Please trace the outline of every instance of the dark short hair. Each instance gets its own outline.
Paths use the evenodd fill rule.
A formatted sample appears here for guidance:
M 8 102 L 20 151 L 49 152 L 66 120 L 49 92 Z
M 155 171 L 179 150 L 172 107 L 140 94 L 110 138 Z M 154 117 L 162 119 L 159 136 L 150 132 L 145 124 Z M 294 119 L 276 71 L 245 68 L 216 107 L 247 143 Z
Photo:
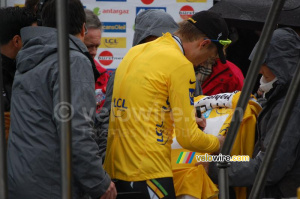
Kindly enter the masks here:
M 68 17 L 69 30 L 69 34 L 75 35 L 81 32 L 84 23 L 85 23 L 86 19 L 84 9 L 82 3 L 78 0 L 68 0 L 68 11 L 69 13 L 67 17 Z M 56 6 L 55 4 L 56 0 L 48 0 L 43 7 L 41 14 L 42 25 L 44 26 L 56 28 Z
M 31 26 L 35 21 L 36 23 L 36 19 L 35 15 L 25 8 L 15 7 L 8 7 L 6 8 L 1 8 L 0 11 L 0 45 L 4 45 L 8 43 L 15 35 L 20 35 L 20 31 L 22 27 Z
M 25 7 L 32 11 L 34 13 L 36 13 L 36 11 L 37 7 L 36 9 L 38 2 L 39 4 L 39 0 L 25 0 Z
M 101 31 L 102 25 L 100 21 L 98 16 L 93 13 L 93 11 L 87 9 L 83 10 L 85 11 L 86 17 L 86 25 L 88 29 L 91 28 L 96 29 L 100 29 Z

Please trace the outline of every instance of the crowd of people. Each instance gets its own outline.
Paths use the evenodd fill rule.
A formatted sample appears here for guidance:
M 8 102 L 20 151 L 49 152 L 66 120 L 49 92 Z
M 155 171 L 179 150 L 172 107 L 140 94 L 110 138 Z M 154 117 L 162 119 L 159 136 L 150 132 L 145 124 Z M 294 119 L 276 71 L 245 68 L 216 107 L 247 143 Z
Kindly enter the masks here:
M 73 198 L 88 199 L 112 199 L 127 193 L 127 197 L 176 199 L 217 198 L 218 170 L 216 162 L 204 163 L 191 160 L 190 164 L 179 164 L 182 154 L 201 154 L 205 153 L 218 154 L 224 143 L 231 119 L 244 83 L 244 77 L 239 67 L 226 59 L 226 49 L 230 44 L 229 31 L 225 20 L 217 13 L 206 11 L 197 12 L 190 18 L 178 23 L 167 13 L 160 10 L 146 10 L 136 16 L 132 47 L 127 53 L 116 70 L 110 76 L 95 58 L 102 37 L 102 25 L 98 16 L 88 9 L 84 9 L 80 0 L 69 0 L 69 40 L 71 81 L 71 102 L 72 162 L 72 172 Z M 60 146 L 61 122 L 64 118 L 59 109 L 66 104 L 60 103 L 58 55 L 55 0 L 40 1 L 36 0 L 27 0 L 24 8 L 14 7 L 0 8 L 0 46 L 2 62 L 3 87 L 2 96 L 4 100 L 5 130 L 7 141 L 7 158 L 9 199 L 61 198 Z M 260 104 L 252 97 L 246 110 L 244 118 L 232 151 L 232 155 L 250 155 L 250 162 L 232 162 L 228 170 L 230 188 L 230 198 L 246 199 L 250 191 L 273 135 L 276 121 L 280 117 L 279 113 L 284 104 L 284 100 L 300 59 L 300 36 L 290 27 L 275 29 L 260 71 L 262 76 L 259 90 L 264 103 Z M 274 160 L 261 198 L 283 198 L 296 196 L 296 191 L 300 184 L 300 98 L 299 95 Z M 101 92 L 106 98 L 98 103 L 95 93 Z M 195 91 L 200 84 L 204 95 L 195 96 Z M 202 107 L 202 116 L 196 115 L 196 107 Z M 257 49 L 257 45 L 249 56 L 251 62 Z

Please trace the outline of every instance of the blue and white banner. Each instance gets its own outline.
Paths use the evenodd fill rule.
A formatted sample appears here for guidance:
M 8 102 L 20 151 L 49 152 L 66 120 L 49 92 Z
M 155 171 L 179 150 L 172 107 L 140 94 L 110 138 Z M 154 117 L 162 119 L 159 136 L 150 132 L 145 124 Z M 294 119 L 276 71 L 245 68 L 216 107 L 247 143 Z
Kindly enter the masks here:
M 150 9 L 160 9 L 170 14 L 177 23 L 188 18 L 196 12 L 209 9 L 213 6 L 213 0 L 81 0 L 85 8 L 92 10 L 99 18 L 103 24 L 102 43 L 99 47 L 96 57 L 102 66 L 108 69 L 113 69 L 117 68 L 122 59 L 132 46 L 134 31 L 134 23 L 136 15 L 145 10 Z M 20 6 L 24 5 L 25 0 L 9 0 L 7 3 L 8 6 Z

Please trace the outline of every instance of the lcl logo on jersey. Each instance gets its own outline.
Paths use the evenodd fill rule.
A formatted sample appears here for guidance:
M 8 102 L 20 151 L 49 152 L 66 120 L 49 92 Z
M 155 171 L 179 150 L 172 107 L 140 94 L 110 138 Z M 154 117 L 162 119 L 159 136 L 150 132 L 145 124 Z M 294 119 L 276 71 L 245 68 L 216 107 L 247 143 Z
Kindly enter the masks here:
M 190 88 L 189 91 L 190 104 L 193 105 L 194 105 L 194 95 L 195 89 Z
M 184 6 L 180 9 L 179 14 L 181 18 L 185 20 L 189 18 L 194 14 L 194 10 L 191 6 L 187 5 L 185 6 Z

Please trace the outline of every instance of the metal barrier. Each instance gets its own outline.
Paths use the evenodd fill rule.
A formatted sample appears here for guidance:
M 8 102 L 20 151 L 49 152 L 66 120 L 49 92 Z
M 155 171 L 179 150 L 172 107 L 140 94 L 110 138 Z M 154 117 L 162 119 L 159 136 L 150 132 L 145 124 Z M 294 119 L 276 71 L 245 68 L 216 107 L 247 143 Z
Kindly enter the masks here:
M 58 35 L 58 52 L 59 74 L 59 82 L 60 103 L 66 104 L 67 106 L 71 106 L 70 80 L 70 65 L 69 42 L 68 19 L 68 0 L 56 0 L 56 16 Z M 71 120 L 67 121 L 61 121 L 61 133 L 60 131 L 61 139 L 61 171 L 62 193 L 62 199 L 72 199 L 72 147 L 71 124 Z M 60 110 L 63 115 L 71 115 L 71 107 Z
M 2 67 L 2 58 L 0 55 L 0 90 L 1 94 L 0 99 L 0 198 L 6 199 L 7 197 L 7 173 L 6 154 L 6 146 L 5 131 L 4 112 L 4 102 L 2 93 L 3 87 Z
M 285 0 L 278 0 L 273 2 L 272 6 L 269 11 L 261 36 L 258 42 L 257 50 L 255 53 L 254 58 L 250 65 L 250 68 L 248 72 L 246 77 L 244 86 L 232 119 L 228 133 L 221 152 L 224 155 L 230 155 L 231 150 L 238 131 L 247 105 L 250 97 L 251 92 L 254 87 L 257 75 L 259 71 L 267 50 L 268 45 L 270 41 L 281 11 L 283 7 Z M 230 164 L 226 162 L 218 163 L 219 173 L 219 189 L 220 193 L 219 198 L 222 199 L 229 199 L 229 192 L 228 177 L 227 168 L 230 167 Z

